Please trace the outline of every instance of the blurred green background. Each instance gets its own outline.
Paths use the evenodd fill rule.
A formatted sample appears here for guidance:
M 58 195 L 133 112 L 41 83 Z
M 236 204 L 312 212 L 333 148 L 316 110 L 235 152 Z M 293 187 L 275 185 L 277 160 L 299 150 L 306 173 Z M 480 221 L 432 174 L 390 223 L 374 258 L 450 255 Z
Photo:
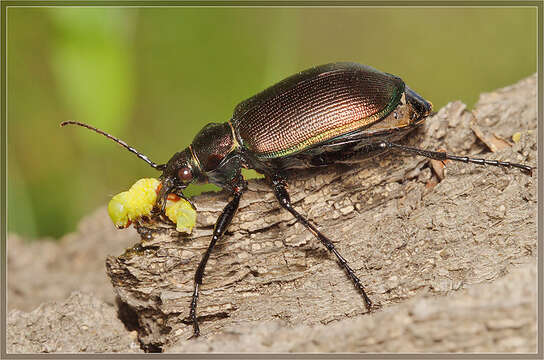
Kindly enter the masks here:
M 113 195 L 126 189 L 139 178 L 160 175 L 145 163 L 109 140 L 81 128 L 58 126 L 62 120 L 76 120 L 93 124 L 121 138 L 159 163 L 167 161 L 171 155 L 187 146 L 201 127 L 208 122 L 223 122 L 229 119 L 236 104 L 289 75 L 315 65 L 338 61 L 360 62 L 402 77 L 407 84 L 433 103 L 437 110 L 450 101 L 460 99 L 472 107 L 480 93 L 511 84 L 535 72 L 537 46 L 536 9 L 524 8 L 180 8 L 8 8 L 8 230 L 30 237 L 57 237 L 74 230 L 80 218 L 106 203 Z M 190 194 L 215 188 L 207 185 L 189 187 Z

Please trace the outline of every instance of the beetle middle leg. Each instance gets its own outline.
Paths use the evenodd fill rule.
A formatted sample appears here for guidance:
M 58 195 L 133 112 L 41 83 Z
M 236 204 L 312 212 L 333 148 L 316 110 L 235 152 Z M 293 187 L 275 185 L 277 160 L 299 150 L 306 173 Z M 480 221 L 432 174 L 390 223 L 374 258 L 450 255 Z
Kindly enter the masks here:
M 190 307 L 190 318 L 193 324 L 193 335 L 190 337 L 197 337 L 200 335 L 200 331 L 196 311 L 199 294 L 199 287 L 202 283 L 202 280 L 207 262 L 214 246 L 224 233 L 232 220 L 238 208 L 240 199 L 247 187 L 245 181 L 241 178 L 241 186 L 233 188 L 233 198 L 225 207 L 216 222 L 211 241 L 207 249 L 200 262 L 194 277 L 194 290 Z
M 278 200 L 281 206 L 287 210 L 317 238 L 318 238 L 325 247 L 336 256 L 340 266 L 345 270 L 347 274 L 361 294 L 365 303 L 366 308 L 371 311 L 372 303 L 365 291 L 364 287 L 361 282 L 342 255 L 337 251 L 333 243 L 312 224 L 292 207 L 289 194 L 286 189 L 285 179 L 278 175 L 274 175 L 271 179 L 272 186 L 276 197 Z

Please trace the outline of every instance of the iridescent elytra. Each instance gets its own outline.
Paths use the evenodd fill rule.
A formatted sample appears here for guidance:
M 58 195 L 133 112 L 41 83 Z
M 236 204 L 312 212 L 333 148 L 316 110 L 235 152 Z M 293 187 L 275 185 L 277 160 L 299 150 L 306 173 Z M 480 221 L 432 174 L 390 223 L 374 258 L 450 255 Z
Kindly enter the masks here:
M 356 154 L 358 159 L 392 150 L 418 155 L 437 160 L 450 160 L 509 168 L 514 167 L 532 175 L 532 166 L 501 161 L 458 156 L 401 145 L 396 142 L 421 124 L 432 113 L 432 104 L 407 86 L 401 78 L 358 63 L 341 62 L 317 66 L 291 76 L 239 104 L 228 122 L 207 124 L 188 147 L 174 154 L 167 163 L 159 165 L 121 140 L 86 124 L 68 120 L 60 125 L 73 124 L 89 128 L 117 142 L 161 172 L 161 187 L 155 208 L 163 212 L 169 193 L 185 198 L 182 191 L 192 182 L 209 182 L 217 185 L 231 193 L 232 197 L 217 220 L 210 243 L 195 273 L 194 288 L 189 314 L 193 324 L 193 337 L 200 334 L 196 308 L 205 267 L 213 247 L 225 232 L 238 207 L 241 196 L 248 187 L 241 173 L 242 168 L 253 169 L 264 175 L 281 206 L 287 210 L 327 248 L 336 258 L 362 296 L 366 306 L 370 311 L 372 304 L 360 280 L 330 240 L 292 206 L 285 182 L 292 172 L 305 168 L 326 166 L 337 162 L 349 162 Z

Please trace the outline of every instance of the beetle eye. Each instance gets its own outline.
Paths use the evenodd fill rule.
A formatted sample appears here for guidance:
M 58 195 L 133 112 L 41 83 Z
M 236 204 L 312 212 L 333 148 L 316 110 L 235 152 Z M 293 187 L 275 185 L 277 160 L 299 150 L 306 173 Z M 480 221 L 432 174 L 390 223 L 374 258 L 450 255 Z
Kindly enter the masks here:
M 178 170 L 178 177 L 181 181 L 185 183 L 190 182 L 193 178 L 193 176 L 190 168 L 186 167 L 184 167 Z

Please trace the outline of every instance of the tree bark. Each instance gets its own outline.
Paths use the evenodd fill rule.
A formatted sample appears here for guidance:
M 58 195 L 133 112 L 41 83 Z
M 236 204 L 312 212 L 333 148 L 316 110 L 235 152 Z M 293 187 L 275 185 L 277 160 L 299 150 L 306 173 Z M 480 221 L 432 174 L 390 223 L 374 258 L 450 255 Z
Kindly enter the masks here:
M 518 170 L 449 162 L 443 180 L 439 163 L 430 164 L 429 159 L 391 152 L 365 161 L 354 167 L 337 166 L 298 172 L 289 178 L 288 187 L 294 207 L 331 239 L 361 280 L 373 302 L 380 306 L 370 314 L 365 307 L 362 298 L 335 259 L 316 238 L 281 208 L 264 180 L 249 180 L 249 189 L 242 198 L 238 212 L 227 232 L 214 248 L 206 269 L 197 310 L 202 334 L 200 342 L 224 336 L 227 328 L 251 332 L 253 325 L 277 319 L 283 326 L 265 325 L 263 338 L 288 334 L 312 341 L 319 341 L 319 332 L 295 330 L 319 324 L 325 325 L 349 318 L 371 322 L 412 298 L 441 297 L 448 302 L 449 296 L 482 283 L 492 283 L 523 263 L 533 263 L 536 256 L 536 171 L 531 178 Z M 228 193 L 206 193 L 192 198 L 198 212 L 197 226 L 191 237 L 182 237 L 171 231 L 154 234 L 153 239 L 142 239 L 143 249 L 129 250 L 120 256 L 106 258 L 107 273 L 118 295 L 133 313 L 139 323 L 139 339 L 147 350 L 170 349 L 185 351 L 193 329 L 188 317 L 195 271 L 210 241 L 214 223 L 226 203 Z M 405 144 L 432 150 L 444 149 L 450 153 L 536 165 L 536 74 L 509 87 L 482 96 L 472 113 L 460 102 L 450 103 L 428 119 L 424 127 L 410 135 Z M 337 351 L 380 351 L 366 344 L 357 344 Z M 475 318 L 486 315 L 489 309 L 483 306 L 476 309 Z M 400 346 L 387 351 L 410 351 L 414 348 Z M 441 324 L 429 321 L 428 331 Z M 512 135 L 521 132 L 520 140 L 513 142 Z

